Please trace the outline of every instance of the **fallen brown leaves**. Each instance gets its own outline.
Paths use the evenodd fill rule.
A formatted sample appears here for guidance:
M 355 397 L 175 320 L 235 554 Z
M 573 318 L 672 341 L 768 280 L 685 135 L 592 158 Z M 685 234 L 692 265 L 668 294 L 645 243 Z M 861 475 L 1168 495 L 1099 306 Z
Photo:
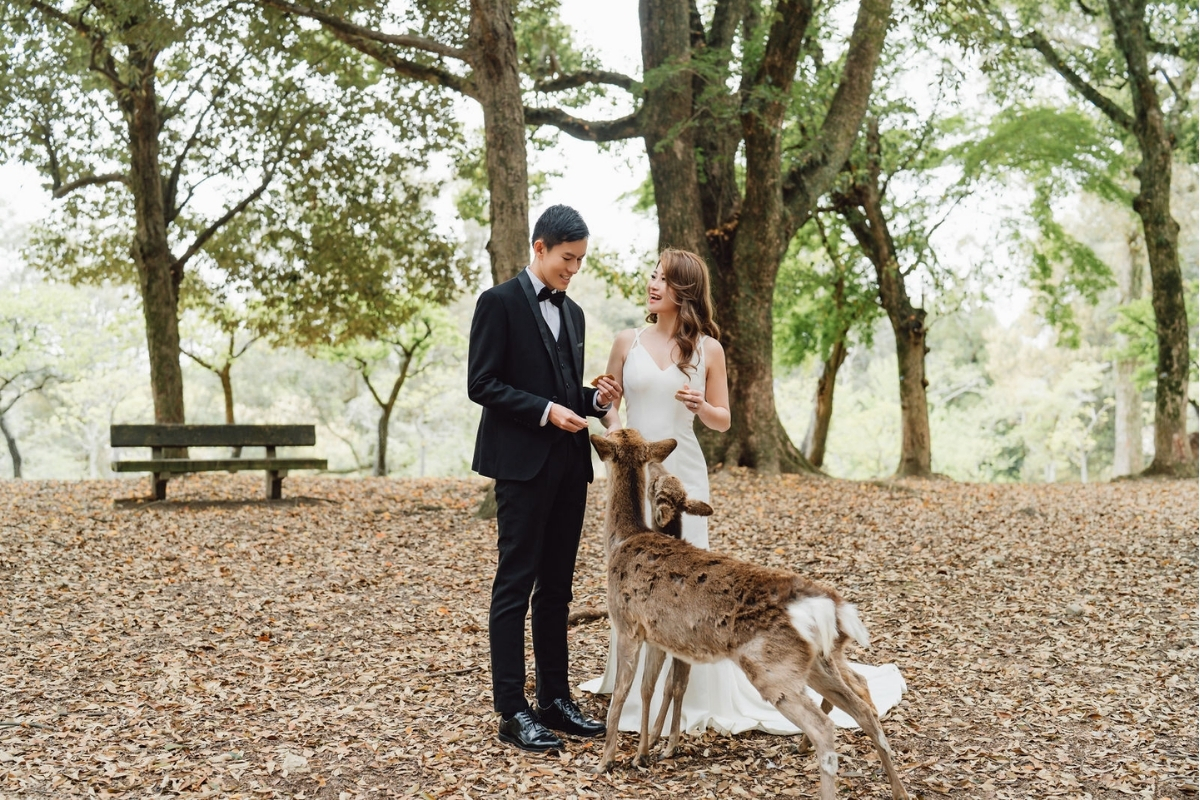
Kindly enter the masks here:
M 125 482 L 0 482 L 0 794 L 7 796 L 420 797 L 570 796 L 589 797 L 813 797 L 818 775 L 811 755 L 797 756 L 794 739 L 758 734 L 686 737 L 679 757 L 643 770 L 630 766 L 634 736 L 624 735 L 619 765 L 609 776 L 591 775 L 600 743 L 573 741 L 563 756 L 531 756 L 497 743 L 491 706 L 486 628 L 494 548 L 494 524 L 473 519 L 482 481 L 288 478 L 282 503 L 262 503 L 254 476 L 219 474 L 173 481 L 168 503 L 113 503 L 146 487 Z M 762 477 L 734 469 L 714 476 L 713 547 L 759 562 L 796 569 L 833 584 L 859 606 L 875 645 L 855 658 L 901 666 L 910 691 L 884 723 L 910 791 L 923 797 L 1195 797 L 1197 787 L 1197 488 L 1194 482 L 1133 482 L 1104 485 L 1003 486 L 921 482 L 874 484 Z M 602 490 L 593 488 L 577 573 L 576 608 L 603 607 Z M 872 749 L 860 733 L 841 731 L 841 797 L 889 797 Z M 607 653 L 607 624 L 594 620 L 571 629 L 575 684 L 599 673 Z M 602 717 L 608 698 L 582 696 L 584 709 Z

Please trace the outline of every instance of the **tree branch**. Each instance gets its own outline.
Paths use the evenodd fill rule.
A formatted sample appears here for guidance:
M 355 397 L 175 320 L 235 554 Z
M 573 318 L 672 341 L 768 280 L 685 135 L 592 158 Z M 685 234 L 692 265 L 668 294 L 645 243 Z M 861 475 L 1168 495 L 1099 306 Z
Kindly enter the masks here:
M 892 0 L 861 0 L 858 14 L 848 45 L 842 73 L 828 112 L 815 139 L 784 177 L 783 187 L 785 212 L 788 217 L 788 239 L 808 219 L 820 196 L 828 190 L 849 156 L 868 104 L 874 75 L 888 27 Z
M 82 187 L 118 182 L 124 183 L 128 181 L 127 175 L 123 173 L 110 173 L 108 174 L 85 176 L 65 184 L 60 184 L 57 174 L 54 178 L 55 185 L 53 187 L 52 195 L 55 199 L 59 199 Z
M 232 220 L 263 194 L 273 179 L 277 167 L 296 128 L 305 117 L 312 113 L 313 109 L 309 108 L 298 114 L 282 137 L 277 158 L 266 170 L 260 184 L 237 204 L 201 232 L 182 256 L 172 262 L 172 271 L 180 274 L 185 265 L 207 242 L 218 230 Z
M 1131 115 L 1089 83 L 1062 59 L 1049 41 L 1039 31 L 1032 31 L 1020 39 L 1024 44 L 1042 54 L 1047 63 L 1084 97 L 1116 124 L 1127 131 L 1133 132 L 1134 120 Z
M 247 52 L 226 73 L 225 78 L 213 93 L 211 99 L 197 119 L 192 132 L 175 161 L 164 191 L 164 200 L 167 222 L 172 223 L 192 195 L 190 191 L 184 202 L 179 204 L 175 203 L 184 160 L 199 136 L 204 120 L 228 88 L 239 67 L 249 57 Z
M 437 86 L 443 86 L 473 99 L 478 99 L 478 94 L 471 79 L 457 75 L 443 68 L 421 64 L 399 56 L 383 47 L 377 42 L 336 29 L 330 28 L 331 32 L 339 40 L 390 68 L 400 76 Z
M 1182 59 L 1183 55 L 1177 44 L 1161 42 L 1152 39 L 1148 39 L 1147 43 L 1150 50 L 1155 53 L 1162 55 L 1167 55 Z
M 180 345 L 180 351 L 186 356 L 205 369 L 219 374 L 219 370 L 215 367 L 187 349 Z
M 378 405 L 382 408 L 386 408 L 384 402 L 370 381 L 370 370 L 368 365 L 363 358 L 355 356 L 354 360 L 358 365 L 357 370 L 362 377 L 366 386 Z
M 120 89 L 128 88 L 118 75 L 113 57 L 106 47 L 104 35 L 83 21 L 83 15 L 89 6 L 85 5 L 76 19 L 41 0 L 29 0 L 30 7 L 40 12 L 43 16 L 68 26 L 91 42 L 89 68 L 107 77 L 114 87 Z M 96 59 L 99 53 L 102 57 L 102 63 Z
M 338 16 L 316 9 L 298 5 L 282 0 L 257 0 L 261 5 L 316 20 L 329 29 L 360 38 L 391 45 L 419 50 L 440 56 L 452 58 L 469 63 L 470 59 L 465 49 L 449 46 L 421 36 L 401 34 L 389 34 L 350 22 Z
M 641 110 L 622 118 L 608 121 L 590 121 L 575 117 L 558 108 L 542 108 L 524 107 L 524 116 L 526 124 L 536 127 L 547 125 L 558 128 L 572 137 L 586 141 L 601 142 L 624 140 L 638 137 L 644 134 L 641 122 Z
M 580 87 L 590 84 L 604 84 L 616 86 L 636 95 L 640 83 L 634 79 L 621 73 L 603 70 L 584 70 L 578 72 L 535 83 L 534 90 L 543 93 L 552 93 Z

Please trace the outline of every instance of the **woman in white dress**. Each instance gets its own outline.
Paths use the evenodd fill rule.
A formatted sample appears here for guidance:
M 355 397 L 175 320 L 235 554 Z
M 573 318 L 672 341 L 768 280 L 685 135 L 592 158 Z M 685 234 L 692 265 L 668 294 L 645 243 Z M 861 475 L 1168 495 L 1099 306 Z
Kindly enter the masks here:
M 648 327 L 620 332 L 613 344 L 607 370 L 623 388 L 627 409 L 626 426 L 639 430 L 648 441 L 675 438 L 679 444 L 663 465 L 681 480 L 692 499 L 710 500 L 707 465 L 694 431 L 694 419 L 717 431 L 729 430 L 730 418 L 725 356 L 713 318 L 707 266 L 691 252 L 669 249 L 662 253 L 647 286 Z M 727 660 L 715 663 L 693 665 L 682 705 L 681 730 L 696 733 L 709 728 L 728 734 L 754 729 L 779 734 L 798 734 L 798 729 L 764 699 L 733 662 Z M 619 726 L 622 731 L 640 731 L 642 657 L 622 712 Z M 898 700 L 904 681 L 892 666 L 887 688 L 877 686 L 878 680 L 867 674 L 873 697 L 880 714 Z M 708 549 L 707 517 L 683 516 L 683 540 L 702 548 Z M 612 693 L 615 677 L 615 649 L 611 643 L 605 675 L 582 685 L 581 689 L 594 693 Z M 603 421 L 608 431 L 621 427 L 618 401 Z M 651 713 L 657 713 L 668 669 L 662 669 Z M 832 716 L 836 724 L 855 724 L 837 709 Z

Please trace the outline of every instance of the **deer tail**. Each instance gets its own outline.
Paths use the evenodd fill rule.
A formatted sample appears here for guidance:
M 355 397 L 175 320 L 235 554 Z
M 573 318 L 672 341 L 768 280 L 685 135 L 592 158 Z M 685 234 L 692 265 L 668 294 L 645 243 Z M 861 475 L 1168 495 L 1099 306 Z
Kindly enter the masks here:
M 853 603 L 839 602 L 837 606 L 836 614 L 839 631 L 847 635 L 864 648 L 869 647 L 870 641 L 868 633 L 859 616 L 857 608 Z
M 828 657 L 832 652 L 838 631 L 839 621 L 834 600 L 828 596 L 820 595 L 801 598 L 789 604 L 787 608 L 792 625 L 806 642 L 814 646 L 821 657 Z

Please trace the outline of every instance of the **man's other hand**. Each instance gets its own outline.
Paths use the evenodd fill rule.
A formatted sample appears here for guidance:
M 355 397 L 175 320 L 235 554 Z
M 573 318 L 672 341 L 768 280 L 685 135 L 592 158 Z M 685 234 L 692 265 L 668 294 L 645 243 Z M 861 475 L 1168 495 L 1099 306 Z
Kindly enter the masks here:
M 548 422 L 559 428 L 569 432 L 576 432 L 587 427 L 587 420 L 576 414 L 565 406 L 555 403 L 551 405 Z

